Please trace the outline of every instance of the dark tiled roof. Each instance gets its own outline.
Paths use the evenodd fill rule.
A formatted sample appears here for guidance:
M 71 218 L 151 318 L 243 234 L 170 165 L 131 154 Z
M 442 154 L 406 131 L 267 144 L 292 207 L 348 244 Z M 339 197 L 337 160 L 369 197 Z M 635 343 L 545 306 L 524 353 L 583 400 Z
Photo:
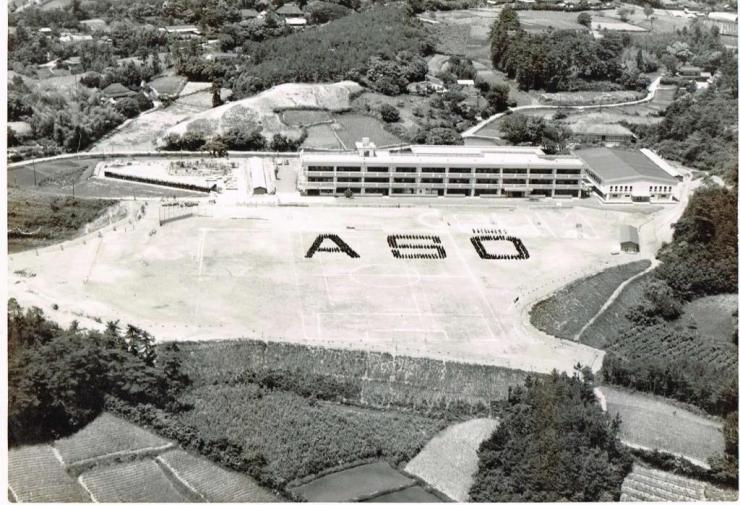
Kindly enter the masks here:
M 109 86 L 102 90 L 105 95 L 113 97 L 120 96 L 127 96 L 136 94 L 121 84 L 119 83 L 114 83 L 109 85 Z
M 284 5 L 276 11 L 278 14 L 286 16 L 299 16 L 304 14 L 300 8 L 296 4 L 292 3 L 289 3 Z
M 594 172 L 606 183 L 627 179 L 644 178 L 676 184 L 676 180 L 643 154 L 639 152 L 605 148 L 595 148 L 574 152 L 578 157 L 588 165 L 590 169 Z

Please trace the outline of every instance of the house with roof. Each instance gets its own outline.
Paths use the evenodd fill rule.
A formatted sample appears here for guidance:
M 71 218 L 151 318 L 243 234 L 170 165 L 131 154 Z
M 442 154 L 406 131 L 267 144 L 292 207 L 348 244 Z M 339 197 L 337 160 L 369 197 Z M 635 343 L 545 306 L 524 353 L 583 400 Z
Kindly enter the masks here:
M 287 3 L 275 11 L 277 14 L 285 18 L 304 18 L 305 14 L 296 3 Z
M 602 123 L 596 124 L 577 123 L 568 125 L 572 133 L 572 137 L 576 140 L 582 142 L 592 142 L 596 143 L 600 142 L 623 143 L 635 142 L 636 136 L 627 128 L 618 124 L 608 124 Z
M 62 62 L 70 71 L 74 71 L 82 68 L 81 57 L 77 56 L 75 56 L 67 59 Z
M 96 19 L 92 19 L 80 21 L 81 25 L 85 26 L 92 31 L 108 31 L 109 28 L 105 20 L 98 18 L 94 18 Z
M 249 20 L 257 18 L 259 14 L 256 10 L 252 9 L 242 9 L 239 11 L 242 18 L 242 20 Z
M 136 93 L 127 88 L 119 83 L 112 83 L 104 89 L 103 88 L 102 92 L 105 98 L 109 99 L 114 100 L 127 97 L 136 96 Z
M 306 26 L 307 25 L 307 21 L 305 18 L 301 17 L 292 17 L 288 18 L 285 18 L 285 24 L 295 29 L 302 28 Z
M 160 28 L 158 30 L 183 38 L 199 38 L 202 34 L 198 28 L 194 25 L 173 25 Z
M 692 66 L 683 66 L 678 69 L 678 73 L 682 78 L 689 79 L 701 79 L 702 70 L 700 67 Z
M 92 41 L 93 37 L 88 34 L 76 34 L 65 32 L 58 38 L 61 43 L 72 43 L 88 41 Z
M 605 203 L 671 203 L 677 201 L 676 189 L 678 185 L 678 179 L 654 161 L 658 154 L 652 153 L 650 157 L 644 151 L 631 151 L 601 147 L 597 148 L 577 151 L 573 153 L 585 163 L 586 182 L 595 196 Z

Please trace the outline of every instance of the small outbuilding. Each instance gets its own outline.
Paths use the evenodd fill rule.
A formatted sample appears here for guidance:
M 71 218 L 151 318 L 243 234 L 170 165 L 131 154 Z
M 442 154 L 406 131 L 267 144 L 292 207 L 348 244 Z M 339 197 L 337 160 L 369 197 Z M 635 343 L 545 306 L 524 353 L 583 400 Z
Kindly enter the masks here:
M 620 228 L 620 247 L 621 251 L 631 254 L 636 254 L 640 251 L 638 230 L 634 226 L 626 225 L 622 225 Z

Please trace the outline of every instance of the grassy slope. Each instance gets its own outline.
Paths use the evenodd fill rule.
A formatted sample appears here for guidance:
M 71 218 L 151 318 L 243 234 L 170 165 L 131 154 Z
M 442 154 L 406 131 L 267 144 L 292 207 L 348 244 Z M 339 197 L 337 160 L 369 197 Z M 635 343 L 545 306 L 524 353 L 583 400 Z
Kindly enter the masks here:
M 547 333 L 563 339 L 573 339 L 589 320 L 595 316 L 608 299 L 623 282 L 643 271 L 651 264 L 648 260 L 642 260 L 607 269 L 595 275 L 575 281 L 548 298 L 534 305 L 530 313 L 531 321 L 534 326 Z
M 39 193 L 29 193 L 8 188 L 8 248 L 10 253 L 44 246 L 74 238 L 84 225 L 94 220 L 109 208 L 117 203 L 112 200 L 99 200 L 75 199 L 44 195 Z M 27 233 L 32 232 L 32 235 L 26 236 L 10 233 L 18 229 Z

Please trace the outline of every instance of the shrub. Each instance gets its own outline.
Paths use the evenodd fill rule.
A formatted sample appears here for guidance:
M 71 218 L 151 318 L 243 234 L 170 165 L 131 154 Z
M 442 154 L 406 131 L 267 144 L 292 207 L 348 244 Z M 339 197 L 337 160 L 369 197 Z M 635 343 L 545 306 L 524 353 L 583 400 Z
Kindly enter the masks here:
M 582 12 L 578 15 L 577 20 L 577 22 L 582 25 L 589 27 L 591 26 L 592 18 L 590 14 L 586 12 Z
M 383 121 L 391 123 L 399 121 L 400 117 L 399 111 L 393 106 L 389 104 L 385 103 L 380 107 L 380 113 Z

